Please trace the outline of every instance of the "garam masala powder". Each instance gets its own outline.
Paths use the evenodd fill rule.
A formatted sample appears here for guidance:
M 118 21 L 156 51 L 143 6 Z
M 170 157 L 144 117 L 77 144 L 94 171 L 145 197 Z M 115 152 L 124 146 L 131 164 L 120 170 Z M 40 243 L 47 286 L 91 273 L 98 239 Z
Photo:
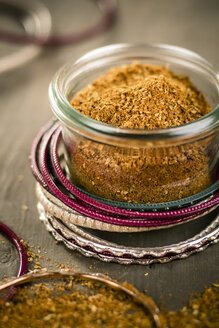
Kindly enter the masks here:
M 71 328 L 75 327 L 80 328 L 99 328 L 103 327 L 112 328 L 150 328 L 155 327 L 152 319 L 149 313 L 138 304 L 129 296 L 118 290 L 91 282 L 81 282 L 82 288 L 78 288 L 78 282 L 73 280 L 51 285 L 45 282 L 36 284 L 31 287 L 25 287 L 21 288 L 11 301 L 6 302 L 0 301 L 0 328 L 18 328 L 22 327 L 37 328 Z M 206 288 L 204 292 L 193 297 L 187 305 L 182 309 L 178 311 L 161 311 L 162 321 L 165 327 L 174 328 L 178 327 L 183 328 L 218 328 L 219 316 L 218 310 L 219 302 L 219 286 L 216 282 L 213 286 Z M 131 288 L 132 286 L 124 282 L 125 288 Z M 87 292 L 85 293 L 83 288 L 83 284 L 87 286 Z
M 188 144 L 172 145 L 136 147 L 127 147 L 99 143 L 85 139 L 75 140 L 68 151 L 68 163 L 70 175 L 73 183 L 94 195 L 117 201 L 140 203 L 155 203 L 176 200 L 198 193 L 210 185 L 211 179 L 209 172 L 209 157 L 206 149 L 211 141 L 210 138 Z M 121 128 L 134 129 L 146 129 L 146 130 L 171 128 L 189 123 L 209 113 L 210 107 L 204 96 L 191 82 L 187 76 L 176 74 L 170 71 L 167 67 L 138 63 L 114 68 L 98 78 L 86 88 L 75 96 L 71 101 L 71 105 L 81 113 L 95 120 Z

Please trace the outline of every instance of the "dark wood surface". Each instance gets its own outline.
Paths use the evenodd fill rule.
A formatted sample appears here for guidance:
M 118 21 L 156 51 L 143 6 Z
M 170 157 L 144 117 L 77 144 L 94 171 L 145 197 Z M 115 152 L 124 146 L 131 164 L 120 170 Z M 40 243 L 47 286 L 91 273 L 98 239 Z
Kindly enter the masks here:
M 52 115 L 48 103 L 48 86 L 52 77 L 59 67 L 69 60 L 74 60 L 89 50 L 106 44 L 122 42 L 142 42 L 165 43 L 177 45 L 196 51 L 214 64 L 219 66 L 218 56 L 219 50 L 218 36 L 219 32 L 218 14 L 219 10 L 219 1 L 207 0 L 203 1 L 195 0 L 174 1 L 170 0 L 120 0 L 118 4 L 118 20 L 114 28 L 110 31 L 89 41 L 72 46 L 56 49 L 56 48 L 44 50 L 35 60 L 16 70 L 0 75 L 0 173 L 0 221 L 4 222 L 17 233 L 19 237 L 28 242 L 42 256 L 41 263 L 44 267 L 56 269 L 59 264 L 68 264 L 73 268 L 83 271 L 107 273 L 120 281 L 128 281 L 141 291 L 147 291 L 159 305 L 164 304 L 170 309 L 180 308 L 188 299 L 192 292 L 199 292 L 203 290 L 205 285 L 209 285 L 217 280 L 219 271 L 218 250 L 218 245 L 214 245 L 202 252 L 183 260 L 178 260 L 165 264 L 156 264 L 149 266 L 109 264 L 90 258 L 86 258 L 77 252 L 71 252 L 61 244 L 57 244 L 39 220 L 36 208 L 35 187 L 35 182 L 29 167 L 28 155 L 33 138 L 39 129 Z M 98 12 L 93 2 L 88 0 L 62 1 L 44 1 L 52 13 L 54 21 L 54 31 L 77 30 L 88 24 L 95 22 L 99 17 Z M 16 251 L 4 237 L 0 235 L 0 279 L 5 275 L 9 277 L 17 274 L 18 262 Z M 180 238 L 194 234 L 195 229 L 191 224 L 180 234 Z M 160 245 L 164 241 L 159 233 L 151 237 L 145 232 L 144 239 L 151 238 L 155 244 L 156 237 Z M 175 230 L 169 230 L 166 235 L 166 242 L 169 232 L 170 239 L 179 238 Z M 7 52 L 7 44 L 1 44 L 0 50 Z M 46 261 L 46 257 L 51 258 L 50 262 Z M 28 206 L 26 211 L 22 205 Z

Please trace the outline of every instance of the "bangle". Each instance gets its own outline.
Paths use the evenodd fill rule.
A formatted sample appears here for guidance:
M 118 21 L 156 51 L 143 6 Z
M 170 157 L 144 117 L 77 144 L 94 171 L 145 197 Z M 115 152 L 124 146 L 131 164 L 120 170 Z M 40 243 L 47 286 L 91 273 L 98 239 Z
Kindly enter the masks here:
M 7 226 L 1 222 L 0 223 L 0 232 L 1 232 L 8 237 L 9 240 L 13 243 L 17 250 L 19 256 L 19 260 L 20 264 L 19 269 L 17 276 L 18 277 L 19 277 L 27 272 L 27 268 L 28 264 L 26 251 L 24 246 L 16 234 Z M 17 289 L 18 288 L 13 287 L 9 290 L 8 294 L 3 297 L 3 300 L 6 301 L 8 300 L 16 293 Z
M 50 33 L 51 29 L 51 17 L 49 12 L 45 6 L 39 2 L 25 1 L 0 0 L 0 12 L 4 14 L 5 13 L 11 17 L 16 22 L 23 26 L 24 32 L 25 33 L 21 35 L 25 38 L 40 38 L 47 39 Z M 30 44 L 25 44 L 17 50 L 11 53 L 0 58 L 0 73 L 6 72 L 16 68 L 22 65 L 36 57 L 42 50 L 40 46 L 28 43 Z M 15 42 L 16 43 L 13 39 L 13 32 L 4 31 L 0 30 L 0 40 L 5 41 Z
M 102 16 L 99 22 L 93 26 L 80 32 L 67 35 L 53 35 L 49 37 L 43 35 L 39 35 L 21 34 L 15 33 L 5 30 L 0 30 L 0 40 L 12 43 L 23 44 L 33 44 L 39 46 L 59 46 L 70 45 L 90 38 L 101 33 L 111 27 L 115 20 L 116 16 L 116 0 L 96 0 L 99 7 L 102 13 Z

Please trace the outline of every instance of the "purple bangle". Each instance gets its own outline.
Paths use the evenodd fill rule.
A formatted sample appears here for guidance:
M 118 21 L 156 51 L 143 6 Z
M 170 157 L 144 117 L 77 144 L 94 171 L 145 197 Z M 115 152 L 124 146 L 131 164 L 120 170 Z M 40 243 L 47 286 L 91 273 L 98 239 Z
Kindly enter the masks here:
M 103 32 L 112 26 L 115 21 L 116 17 L 116 0 L 96 0 L 99 7 L 102 13 L 102 17 L 100 21 L 94 26 L 83 31 L 78 33 L 60 36 L 52 36 L 45 38 L 47 39 L 28 35 L 21 34 L 17 34 L 9 31 L 4 30 L 0 30 L 0 40 L 12 43 L 23 44 L 32 44 L 40 46 L 60 46 L 69 45 L 83 41 L 90 38 Z
M 210 200 L 198 205 L 179 210 L 158 212 L 144 212 L 129 210 L 118 208 L 101 203 L 85 195 L 74 187 L 65 176 L 61 169 L 57 153 L 57 148 L 60 135 L 60 130 L 59 123 L 54 123 L 52 127 L 48 124 L 42 129 L 35 139 L 32 146 L 30 159 L 31 163 L 31 167 L 36 179 L 46 190 L 72 209 L 82 214 L 90 217 L 94 219 L 113 224 L 129 226 L 162 226 L 166 224 L 184 222 L 197 216 L 205 213 L 207 210 L 212 209 L 219 203 L 219 194 L 217 194 Z M 61 191 L 55 183 L 50 167 L 48 167 L 48 161 L 52 163 L 52 168 L 55 172 L 56 176 L 61 184 L 77 198 L 75 199 L 71 198 Z
M 46 132 L 50 130 L 51 132 L 57 128 L 58 124 L 55 122 L 49 121 L 46 125 L 42 127 L 34 139 L 32 144 L 29 158 L 30 162 L 30 166 L 33 173 L 37 181 L 44 187 L 49 191 L 41 173 L 39 169 L 38 168 L 38 163 L 37 158 L 39 150 L 39 147 L 41 140 Z
M 0 232 L 1 232 L 6 235 L 9 239 L 15 246 L 17 250 L 19 256 L 19 260 L 20 264 L 19 269 L 17 276 L 18 277 L 19 277 L 24 274 L 27 273 L 28 264 L 26 251 L 23 244 L 22 243 L 16 234 L 7 226 L 4 223 L 0 222 Z M 3 298 L 4 301 L 8 301 L 17 291 L 17 287 L 12 287 L 9 291 Z

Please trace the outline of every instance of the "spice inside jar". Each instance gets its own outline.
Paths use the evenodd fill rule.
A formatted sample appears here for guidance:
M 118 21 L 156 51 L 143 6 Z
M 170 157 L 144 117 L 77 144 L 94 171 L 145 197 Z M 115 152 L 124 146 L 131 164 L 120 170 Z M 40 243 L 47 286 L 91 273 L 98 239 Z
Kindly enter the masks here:
M 212 137 L 184 144 L 155 147 L 129 147 L 117 146 L 95 142 L 88 139 L 74 137 L 73 143 L 69 148 L 67 138 L 64 133 L 63 137 L 68 151 L 68 166 L 71 180 L 79 187 L 92 194 L 108 199 L 125 202 L 142 203 L 154 203 L 172 201 L 193 195 L 208 187 L 211 183 L 211 177 L 209 171 L 210 158 L 208 152 L 209 145 L 212 141 Z M 118 128 L 154 130 L 159 129 L 166 129 L 183 125 L 199 119 L 209 113 L 211 109 L 204 96 L 192 83 L 187 76 L 177 74 L 171 71 L 167 67 L 140 63 L 136 62 L 129 65 L 114 68 L 98 78 L 79 93 L 70 101 L 72 106 L 83 115 Z

